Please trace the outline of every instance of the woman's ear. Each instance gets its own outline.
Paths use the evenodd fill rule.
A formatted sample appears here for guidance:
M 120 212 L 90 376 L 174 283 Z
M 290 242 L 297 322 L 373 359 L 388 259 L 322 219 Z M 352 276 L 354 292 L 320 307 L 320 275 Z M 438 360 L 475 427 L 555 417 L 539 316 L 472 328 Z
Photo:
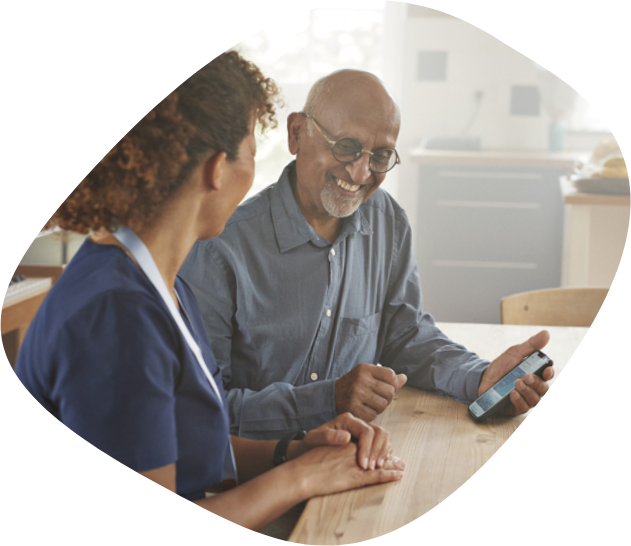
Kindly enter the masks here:
M 304 116 L 296 112 L 294 112 L 289 115 L 287 119 L 288 141 L 288 147 L 291 154 L 295 156 L 298 152 L 301 134 L 304 119 Z
M 213 191 L 220 191 L 222 186 L 227 158 L 227 154 L 224 152 L 219 152 L 209 157 L 206 161 L 203 171 L 203 182 L 206 189 Z

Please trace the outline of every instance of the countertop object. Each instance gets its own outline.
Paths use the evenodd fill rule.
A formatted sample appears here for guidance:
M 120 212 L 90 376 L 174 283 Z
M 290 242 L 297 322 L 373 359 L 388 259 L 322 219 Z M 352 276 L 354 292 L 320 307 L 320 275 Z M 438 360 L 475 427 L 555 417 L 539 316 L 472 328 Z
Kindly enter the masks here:
M 560 183 L 561 189 L 565 204 L 594 205 L 602 205 L 625 206 L 629 207 L 630 201 L 630 197 L 628 193 L 625 195 L 620 195 L 605 193 L 599 193 L 585 192 L 581 191 L 574 182 L 567 177 L 560 177 Z M 609 179 L 627 183 L 628 189 L 629 180 L 615 179 Z M 599 181 L 608 180 L 606 179 L 600 179 Z
M 576 179 L 572 178 L 571 182 L 579 193 L 602 195 L 629 196 L 629 180 L 620 178 L 594 178 L 588 179 L 580 178 Z

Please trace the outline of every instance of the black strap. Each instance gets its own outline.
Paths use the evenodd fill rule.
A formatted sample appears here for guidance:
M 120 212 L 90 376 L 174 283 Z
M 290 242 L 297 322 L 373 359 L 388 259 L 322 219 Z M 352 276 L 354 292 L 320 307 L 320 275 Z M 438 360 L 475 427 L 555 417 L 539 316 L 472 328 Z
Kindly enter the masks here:
M 304 430 L 298 430 L 300 431 L 291 432 L 282 437 L 279 441 L 274 451 L 273 462 L 273 466 L 275 467 L 286 462 L 287 458 L 286 459 L 287 450 L 289 443 L 293 440 L 301 440 L 306 436 L 307 432 Z

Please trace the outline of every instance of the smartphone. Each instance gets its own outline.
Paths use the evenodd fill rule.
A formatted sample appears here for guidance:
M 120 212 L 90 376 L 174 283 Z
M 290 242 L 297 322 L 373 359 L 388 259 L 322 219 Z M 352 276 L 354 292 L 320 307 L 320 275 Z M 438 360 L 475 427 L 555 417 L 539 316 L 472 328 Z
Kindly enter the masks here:
M 482 421 L 492 416 L 508 404 L 510 393 L 515 389 L 515 381 L 530 373 L 534 374 L 541 377 L 545 368 L 553 365 L 553 361 L 541 351 L 535 351 L 525 359 L 521 363 L 499 380 L 496 384 L 483 394 L 469 406 L 469 413 L 476 422 Z

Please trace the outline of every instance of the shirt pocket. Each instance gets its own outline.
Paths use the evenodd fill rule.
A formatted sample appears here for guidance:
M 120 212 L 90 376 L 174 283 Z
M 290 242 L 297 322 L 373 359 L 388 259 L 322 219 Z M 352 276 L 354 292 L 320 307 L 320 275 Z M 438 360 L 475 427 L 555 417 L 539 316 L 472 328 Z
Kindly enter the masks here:
M 363 363 L 376 364 L 379 357 L 376 353 L 378 342 L 378 337 L 382 314 L 380 312 L 361 318 L 341 318 L 336 343 L 336 347 L 333 365 L 336 378 L 348 372 L 358 364 Z

